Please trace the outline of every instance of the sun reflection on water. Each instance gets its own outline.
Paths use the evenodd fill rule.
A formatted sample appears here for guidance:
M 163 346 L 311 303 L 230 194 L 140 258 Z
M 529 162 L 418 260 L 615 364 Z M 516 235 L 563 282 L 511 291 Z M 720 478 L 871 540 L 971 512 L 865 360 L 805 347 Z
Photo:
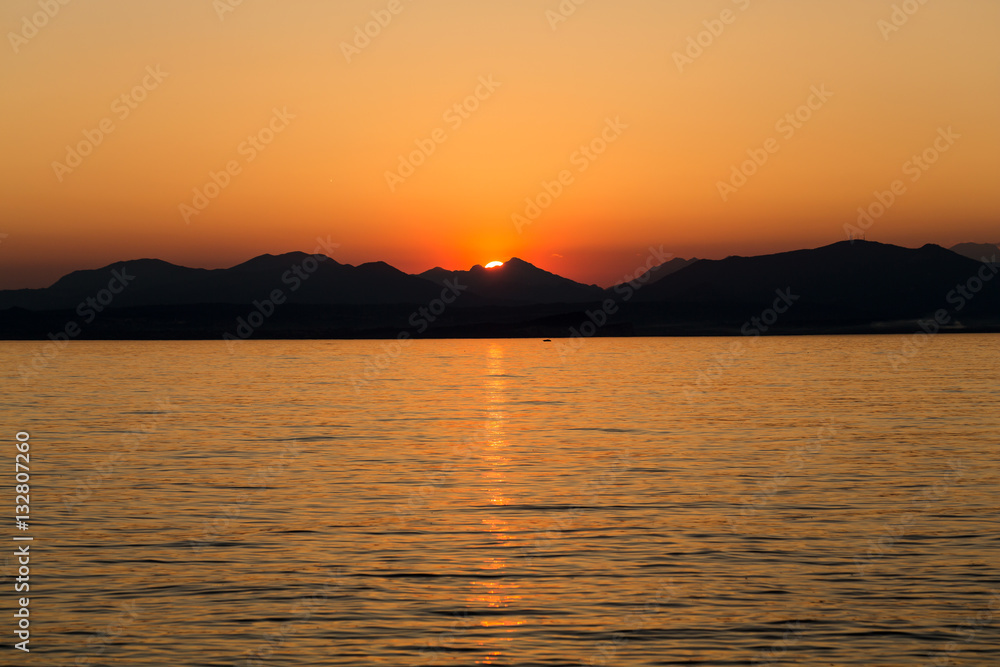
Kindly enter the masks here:
M 503 343 L 493 342 L 488 349 L 485 388 L 487 421 L 485 432 L 487 438 L 480 457 L 485 465 L 483 495 L 487 504 L 497 507 L 512 504 L 506 489 L 508 479 L 507 468 L 512 461 L 505 451 L 507 444 L 505 437 L 505 411 L 507 384 L 509 380 L 505 372 Z M 508 567 L 507 559 L 501 556 L 491 556 L 482 560 L 478 567 L 489 577 L 471 583 L 475 591 L 467 600 L 471 609 L 504 610 L 519 606 L 523 598 L 516 583 L 504 576 Z M 481 628 L 495 630 L 492 641 L 510 644 L 517 627 L 526 624 L 525 619 L 505 612 L 489 611 L 477 621 Z M 490 515 L 482 520 L 483 530 L 490 535 L 499 547 L 509 546 L 511 538 L 507 519 Z M 503 658 L 505 652 L 498 646 L 492 645 L 476 664 L 494 664 Z

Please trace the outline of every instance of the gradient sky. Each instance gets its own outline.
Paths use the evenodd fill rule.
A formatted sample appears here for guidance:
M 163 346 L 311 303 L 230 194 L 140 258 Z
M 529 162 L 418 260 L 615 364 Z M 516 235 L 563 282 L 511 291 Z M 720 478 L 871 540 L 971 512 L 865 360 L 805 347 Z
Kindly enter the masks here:
M 23 22 L 57 0 L 5 0 L 0 9 L 7 44 L 0 48 L 0 84 L 5 96 L 0 138 L 0 288 L 43 287 L 71 269 L 99 267 L 121 259 L 157 257 L 188 266 L 226 267 L 260 254 L 315 249 L 317 236 L 341 244 L 334 258 L 353 264 L 381 259 L 412 273 L 438 265 L 454 269 L 516 256 L 580 281 L 607 284 L 635 269 L 652 244 L 678 256 L 719 257 L 820 245 L 846 239 L 845 227 L 898 179 L 907 190 L 868 230 L 868 239 L 907 245 L 1000 242 L 1000 39 L 1000 3 L 992 0 L 929 2 L 889 33 L 894 2 L 868 0 L 589 0 L 552 27 L 561 0 L 399 0 L 400 12 L 348 62 L 342 47 L 391 0 L 247 0 L 219 15 L 229 0 L 87 0 L 62 5 L 35 34 Z M 717 184 L 770 138 L 778 150 L 725 202 Z M 203 211 L 186 222 L 179 208 L 232 160 L 240 170 Z M 406 181 L 390 189 L 385 174 L 438 129 L 445 140 Z M 572 180 L 533 223 L 518 230 L 511 218 L 566 169 Z M 53 166 L 106 118 L 115 128 L 70 173 Z M 917 180 L 908 160 L 933 146 L 941 127 L 961 136 Z M 775 123 L 807 102 L 815 85 L 832 93 L 791 136 Z M 271 123 L 275 108 L 295 115 L 256 156 L 245 142 Z M 628 126 L 593 162 L 577 151 L 600 136 L 609 118 Z M 680 70 L 676 56 L 726 9 L 732 22 L 700 37 L 708 46 Z M 481 76 L 501 84 L 464 118 L 444 113 L 476 92 Z M 115 101 L 145 80 L 151 89 L 133 109 Z M 158 83 L 146 73 L 157 68 L 168 75 Z

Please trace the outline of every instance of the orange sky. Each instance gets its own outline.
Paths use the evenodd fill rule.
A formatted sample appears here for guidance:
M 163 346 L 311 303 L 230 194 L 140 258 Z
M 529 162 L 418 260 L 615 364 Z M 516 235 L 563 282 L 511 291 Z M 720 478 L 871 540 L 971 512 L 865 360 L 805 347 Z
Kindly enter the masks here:
M 589 0 L 561 21 L 559 0 L 246 0 L 232 8 L 227 0 L 91 0 L 60 5 L 57 0 L 5 0 L 0 9 L 7 44 L 1 48 L 0 84 L 5 94 L 0 140 L 0 288 L 45 286 L 73 268 L 92 268 L 122 259 L 157 257 L 188 266 L 225 267 L 266 252 L 313 251 L 318 235 L 341 244 L 334 258 L 351 264 L 381 259 L 412 273 L 438 265 L 453 269 L 516 256 L 577 280 L 607 284 L 637 266 L 651 244 L 680 256 L 716 257 L 814 246 L 847 238 L 844 228 L 898 179 L 905 192 L 868 228 L 868 239 L 910 245 L 1000 240 L 1000 189 L 996 185 L 1000 155 L 1000 4 L 993 0 L 932 2 L 893 18 L 893 1 L 849 0 L 823 3 L 798 0 Z M 192 210 L 212 171 L 225 186 L 194 216 Z M 755 156 L 744 184 L 719 192 L 734 167 Z M 549 204 L 529 225 L 527 198 Z M 910 161 L 926 151 L 936 162 L 921 167 Z M 417 150 L 413 174 L 399 163 Z M 67 147 L 81 144 L 86 156 L 67 156 Z

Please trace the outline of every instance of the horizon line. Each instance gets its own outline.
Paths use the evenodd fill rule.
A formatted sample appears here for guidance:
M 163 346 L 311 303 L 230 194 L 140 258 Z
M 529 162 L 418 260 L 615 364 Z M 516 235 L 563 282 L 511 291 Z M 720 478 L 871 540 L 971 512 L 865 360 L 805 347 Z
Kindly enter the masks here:
M 184 269 L 214 271 L 230 270 L 259 258 L 268 257 L 278 258 L 290 255 L 323 256 L 342 266 L 358 267 L 376 264 L 384 264 L 406 275 L 420 277 L 429 271 L 440 270 L 451 272 L 470 271 L 478 267 L 488 271 L 483 263 L 460 269 L 450 269 L 440 266 L 435 266 L 416 273 L 408 273 L 384 260 L 374 260 L 352 264 L 340 262 L 332 256 L 319 252 L 310 253 L 302 250 L 293 250 L 282 253 L 267 252 L 253 256 L 229 266 L 221 266 L 213 268 L 180 264 L 157 257 L 142 257 L 116 261 L 98 267 L 74 269 L 62 275 L 50 284 L 40 287 L 8 288 L 0 288 L 0 292 L 50 288 L 67 276 L 82 271 L 98 271 L 134 262 L 151 261 L 161 262 Z M 1000 243 L 966 241 L 954 244 L 950 247 L 928 242 L 918 246 L 911 246 L 864 239 L 840 239 L 842 240 L 813 247 L 803 247 L 787 250 L 750 255 L 730 254 L 720 258 L 702 257 L 683 258 L 666 252 L 669 258 L 656 267 L 677 260 L 693 262 L 700 261 L 717 261 L 737 257 L 764 257 L 806 250 L 814 250 L 844 243 L 886 245 L 915 250 L 930 245 L 940 247 L 947 250 L 963 245 L 991 245 L 1000 249 Z M 514 260 L 523 262 L 543 271 L 565 278 L 560 274 L 548 270 L 517 256 L 513 256 L 501 262 L 505 265 Z M 615 283 L 605 286 L 595 283 L 583 283 L 570 278 L 565 279 L 585 285 L 595 285 L 604 289 L 610 288 L 621 283 Z M 328 244 L 338 248 L 340 244 Z

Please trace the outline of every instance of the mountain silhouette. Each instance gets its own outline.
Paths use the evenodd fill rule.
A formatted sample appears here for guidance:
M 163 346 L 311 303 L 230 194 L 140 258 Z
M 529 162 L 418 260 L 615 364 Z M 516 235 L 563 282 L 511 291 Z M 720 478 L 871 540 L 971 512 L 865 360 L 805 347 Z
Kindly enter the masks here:
M 448 271 L 439 267 L 420 274 L 421 278 L 443 285 L 445 280 L 453 280 L 467 287 L 473 293 L 493 302 L 511 304 L 552 303 L 582 303 L 600 300 L 604 291 L 596 285 L 584 285 L 541 269 L 516 257 L 507 261 L 500 267 L 488 269 L 478 264 L 467 271 Z
M 958 286 L 976 275 L 983 264 L 936 245 L 929 244 L 916 249 L 858 240 L 841 242 L 819 248 L 752 257 L 731 257 L 721 260 L 701 260 L 637 292 L 637 301 L 682 304 L 765 304 L 780 289 L 789 289 L 801 298 L 793 310 L 843 319 L 885 321 L 924 317 L 942 308 L 949 308 L 948 295 Z M 964 312 L 980 315 L 997 314 L 999 279 L 962 307 Z
M 182 267 L 158 260 L 140 260 L 116 263 L 100 269 L 74 272 L 62 278 L 47 289 L 0 292 L 0 309 L 18 307 L 33 310 L 70 309 L 107 287 L 111 275 L 116 271 L 134 277 L 129 286 L 113 299 L 111 307 L 216 304 L 247 304 L 266 299 L 276 290 L 280 290 L 288 303 L 339 305 L 426 303 L 440 295 L 441 290 L 427 281 L 409 275 L 383 262 L 370 263 L 354 266 L 339 263 L 326 256 L 294 252 L 280 255 L 264 255 L 227 269 L 204 270 Z
M 674 258 L 666 262 L 655 267 L 646 273 L 649 277 L 648 284 L 654 283 L 693 264 L 700 260 L 694 259 L 690 259 Z
M 636 285 L 648 286 L 658 281 L 691 265 L 699 260 L 693 259 L 674 258 L 670 260 L 652 268 L 634 279 L 626 281 Z M 606 291 L 610 294 L 621 285 L 616 285 Z
M 71 322 L 80 326 L 73 333 L 85 338 L 219 338 L 256 311 L 253 338 L 393 338 L 405 332 L 412 337 L 567 337 L 590 325 L 592 335 L 746 335 L 746 325 L 784 299 L 781 316 L 758 331 L 771 334 L 856 333 L 913 333 L 921 320 L 944 314 L 948 331 L 1000 331 L 1000 268 L 932 244 L 915 249 L 865 241 L 844 242 L 818 248 L 751 257 L 735 256 L 720 260 L 671 260 L 637 280 L 606 289 L 574 282 L 514 257 L 501 267 L 451 271 L 438 267 L 417 275 L 409 275 L 381 261 L 351 266 L 325 256 L 294 253 L 261 256 L 226 269 L 190 269 L 152 258 L 117 263 L 99 269 L 74 271 L 47 288 L 0 291 L 0 339 L 42 339 L 58 334 Z
M 974 260 L 985 261 L 992 263 L 1000 263 L 1000 247 L 996 244 L 970 243 L 960 243 L 950 248 L 951 251 Z

